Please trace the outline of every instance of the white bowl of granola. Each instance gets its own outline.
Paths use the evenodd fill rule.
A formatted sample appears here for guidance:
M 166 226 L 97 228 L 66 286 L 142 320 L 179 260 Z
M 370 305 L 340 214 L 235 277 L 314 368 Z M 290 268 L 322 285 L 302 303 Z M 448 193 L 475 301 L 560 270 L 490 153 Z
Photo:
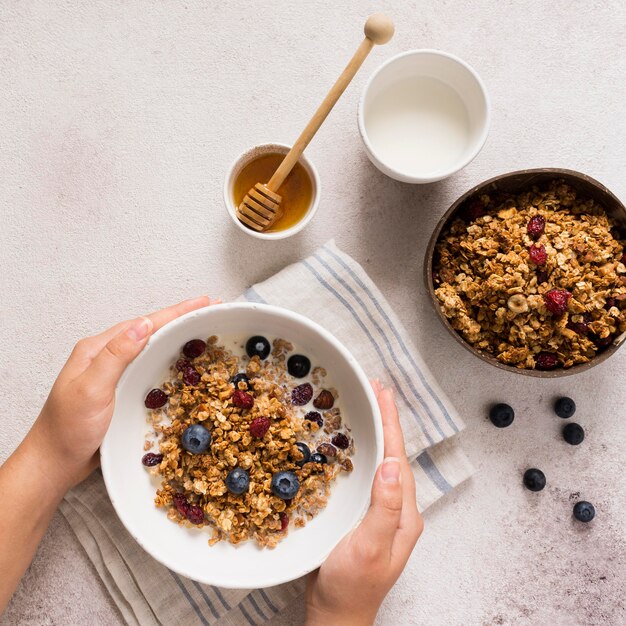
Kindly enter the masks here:
M 329 332 L 308 319 L 279 307 L 249 303 L 235 303 L 214 306 L 187 314 L 158 331 L 123 376 L 117 388 L 115 413 L 101 449 L 102 471 L 111 500 L 123 524 L 144 549 L 164 565 L 182 575 L 204 583 L 231 588 L 267 587 L 298 578 L 319 567 L 334 546 L 359 523 L 367 508 L 372 480 L 383 455 L 381 418 L 369 381 L 356 360 Z

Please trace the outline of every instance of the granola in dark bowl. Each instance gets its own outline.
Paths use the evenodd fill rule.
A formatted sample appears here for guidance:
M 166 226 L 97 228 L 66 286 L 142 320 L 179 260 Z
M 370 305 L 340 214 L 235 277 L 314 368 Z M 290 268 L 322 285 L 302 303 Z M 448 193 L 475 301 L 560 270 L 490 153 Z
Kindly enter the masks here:
M 472 347 L 494 357 L 503 364 L 522 369 L 550 370 L 588 363 L 626 330 L 626 234 L 598 202 L 581 194 L 561 180 L 554 180 L 517 194 L 496 192 L 471 197 L 438 240 L 435 247 L 432 276 L 434 292 L 443 313 L 457 333 Z

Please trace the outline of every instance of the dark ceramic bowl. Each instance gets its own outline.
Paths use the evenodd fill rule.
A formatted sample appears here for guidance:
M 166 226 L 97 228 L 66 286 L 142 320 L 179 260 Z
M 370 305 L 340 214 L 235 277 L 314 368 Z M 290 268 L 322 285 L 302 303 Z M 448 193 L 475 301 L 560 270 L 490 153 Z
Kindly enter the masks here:
M 572 170 L 553 168 L 539 168 L 541 169 L 522 170 L 496 176 L 472 188 L 455 201 L 439 222 L 432 235 L 427 248 L 424 266 L 424 278 L 431 302 L 440 320 L 454 338 L 469 351 L 485 362 L 505 371 L 541 378 L 558 378 L 586 371 L 603 362 L 615 353 L 626 338 L 626 332 L 619 335 L 609 346 L 587 363 L 548 371 L 522 369 L 503 364 L 494 357 L 471 346 L 451 325 L 443 313 L 436 297 L 432 277 L 435 246 L 440 236 L 448 227 L 472 197 L 485 193 L 501 192 L 517 194 L 525 191 L 536 185 L 541 185 L 555 179 L 561 179 L 585 196 L 593 199 L 605 209 L 607 213 L 626 230 L 626 207 L 614 194 L 598 181 L 584 174 Z

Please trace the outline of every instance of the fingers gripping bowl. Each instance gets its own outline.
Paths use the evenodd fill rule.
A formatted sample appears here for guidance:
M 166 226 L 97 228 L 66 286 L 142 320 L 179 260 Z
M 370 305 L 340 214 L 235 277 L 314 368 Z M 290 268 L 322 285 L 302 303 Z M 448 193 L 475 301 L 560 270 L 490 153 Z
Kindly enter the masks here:
M 118 385 L 115 410 L 109 430 L 101 448 L 102 471 L 109 494 L 119 517 L 133 537 L 156 559 L 172 570 L 200 582 L 233 588 L 264 587 L 295 579 L 318 567 L 332 549 L 361 519 L 367 509 L 372 481 L 383 454 L 381 419 L 374 394 L 364 373 L 354 358 L 330 333 L 304 317 L 280 308 L 257 304 L 242 303 L 219 305 L 193 312 L 169 324 L 154 335 L 140 356 L 131 364 Z M 168 518 L 168 508 L 155 506 L 155 494 L 162 486 L 162 475 L 142 465 L 144 442 L 152 429 L 144 402 L 150 390 L 172 379 L 172 368 L 185 344 L 193 339 L 217 336 L 216 344 L 209 343 L 208 351 L 237 337 L 243 342 L 255 335 L 283 339 L 294 344 L 292 353 L 306 354 L 312 363 L 311 373 L 306 377 L 266 384 L 285 384 L 287 399 L 292 389 L 310 380 L 315 394 L 308 404 L 296 407 L 302 411 L 316 411 L 313 402 L 326 386 L 324 379 L 319 380 L 314 373 L 316 365 L 325 367 L 343 417 L 342 433 L 350 438 L 349 458 L 351 471 L 338 471 L 329 485 L 330 494 L 325 507 L 309 518 L 286 499 L 292 523 L 286 533 L 275 527 L 281 540 L 273 542 L 271 523 L 262 529 L 268 542 L 248 540 L 232 545 L 228 536 L 209 547 L 214 528 L 174 523 Z M 312 454 L 314 445 L 340 433 L 332 431 L 307 434 Z M 308 464 L 310 470 L 331 471 L 329 465 Z M 306 526 L 299 528 L 294 524 L 297 515 L 304 516 Z M 302 479 L 300 469 L 289 466 L 274 469 L 292 471 Z M 275 545 L 274 549 L 260 549 L 258 544 Z M 331 400 L 322 394 L 321 406 Z M 252 484 L 254 467 L 248 469 Z M 237 385 L 245 392 L 246 382 Z M 175 518 L 179 511 L 172 511 L 169 516 Z M 265 402 L 259 390 L 259 403 Z M 163 387 L 171 397 L 173 390 Z M 158 445 L 150 452 L 159 453 Z M 275 429 L 264 436 L 273 436 Z

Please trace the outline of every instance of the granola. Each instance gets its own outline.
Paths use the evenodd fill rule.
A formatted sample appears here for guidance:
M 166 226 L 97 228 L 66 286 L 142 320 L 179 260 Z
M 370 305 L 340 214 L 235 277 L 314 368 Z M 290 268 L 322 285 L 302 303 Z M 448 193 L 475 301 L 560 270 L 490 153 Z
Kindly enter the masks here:
M 624 232 L 596 201 L 579 196 L 571 186 L 556 180 L 545 186 L 515 195 L 499 193 L 483 195 L 469 202 L 460 218 L 455 219 L 436 244 L 433 277 L 435 292 L 443 312 L 452 326 L 470 345 L 495 357 L 504 364 L 527 369 L 567 368 L 589 361 L 626 329 L 626 262 Z
M 288 357 L 294 346 L 284 339 L 276 338 L 270 355 L 267 339 L 258 337 L 267 343 L 267 352 L 260 343 L 251 357 L 241 351 L 242 343 L 233 341 L 233 350 L 228 349 L 214 336 L 205 341 L 193 340 L 184 346 L 183 353 L 171 369 L 172 375 L 160 388 L 166 399 L 152 391 L 145 397 L 152 429 L 145 450 L 157 444 L 160 454 L 147 453 L 142 461 L 160 481 L 155 500 L 156 506 L 166 508 L 168 518 L 183 526 L 208 527 L 211 531 L 210 546 L 223 539 L 235 544 L 252 538 L 259 546 L 272 548 L 287 535 L 289 526 L 302 527 L 326 505 L 332 483 L 340 473 L 352 471 L 353 439 L 342 420 L 337 391 L 326 384 L 326 370 L 318 366 L 308 375 L 310 361 L 300 355 L 288 367 Z M 301 401 L 303 388 L 312 392 L 308 397 L 319 412 Z M 275 482 L 286 475 L 286 490 L 298 488 L 293 497 Z

